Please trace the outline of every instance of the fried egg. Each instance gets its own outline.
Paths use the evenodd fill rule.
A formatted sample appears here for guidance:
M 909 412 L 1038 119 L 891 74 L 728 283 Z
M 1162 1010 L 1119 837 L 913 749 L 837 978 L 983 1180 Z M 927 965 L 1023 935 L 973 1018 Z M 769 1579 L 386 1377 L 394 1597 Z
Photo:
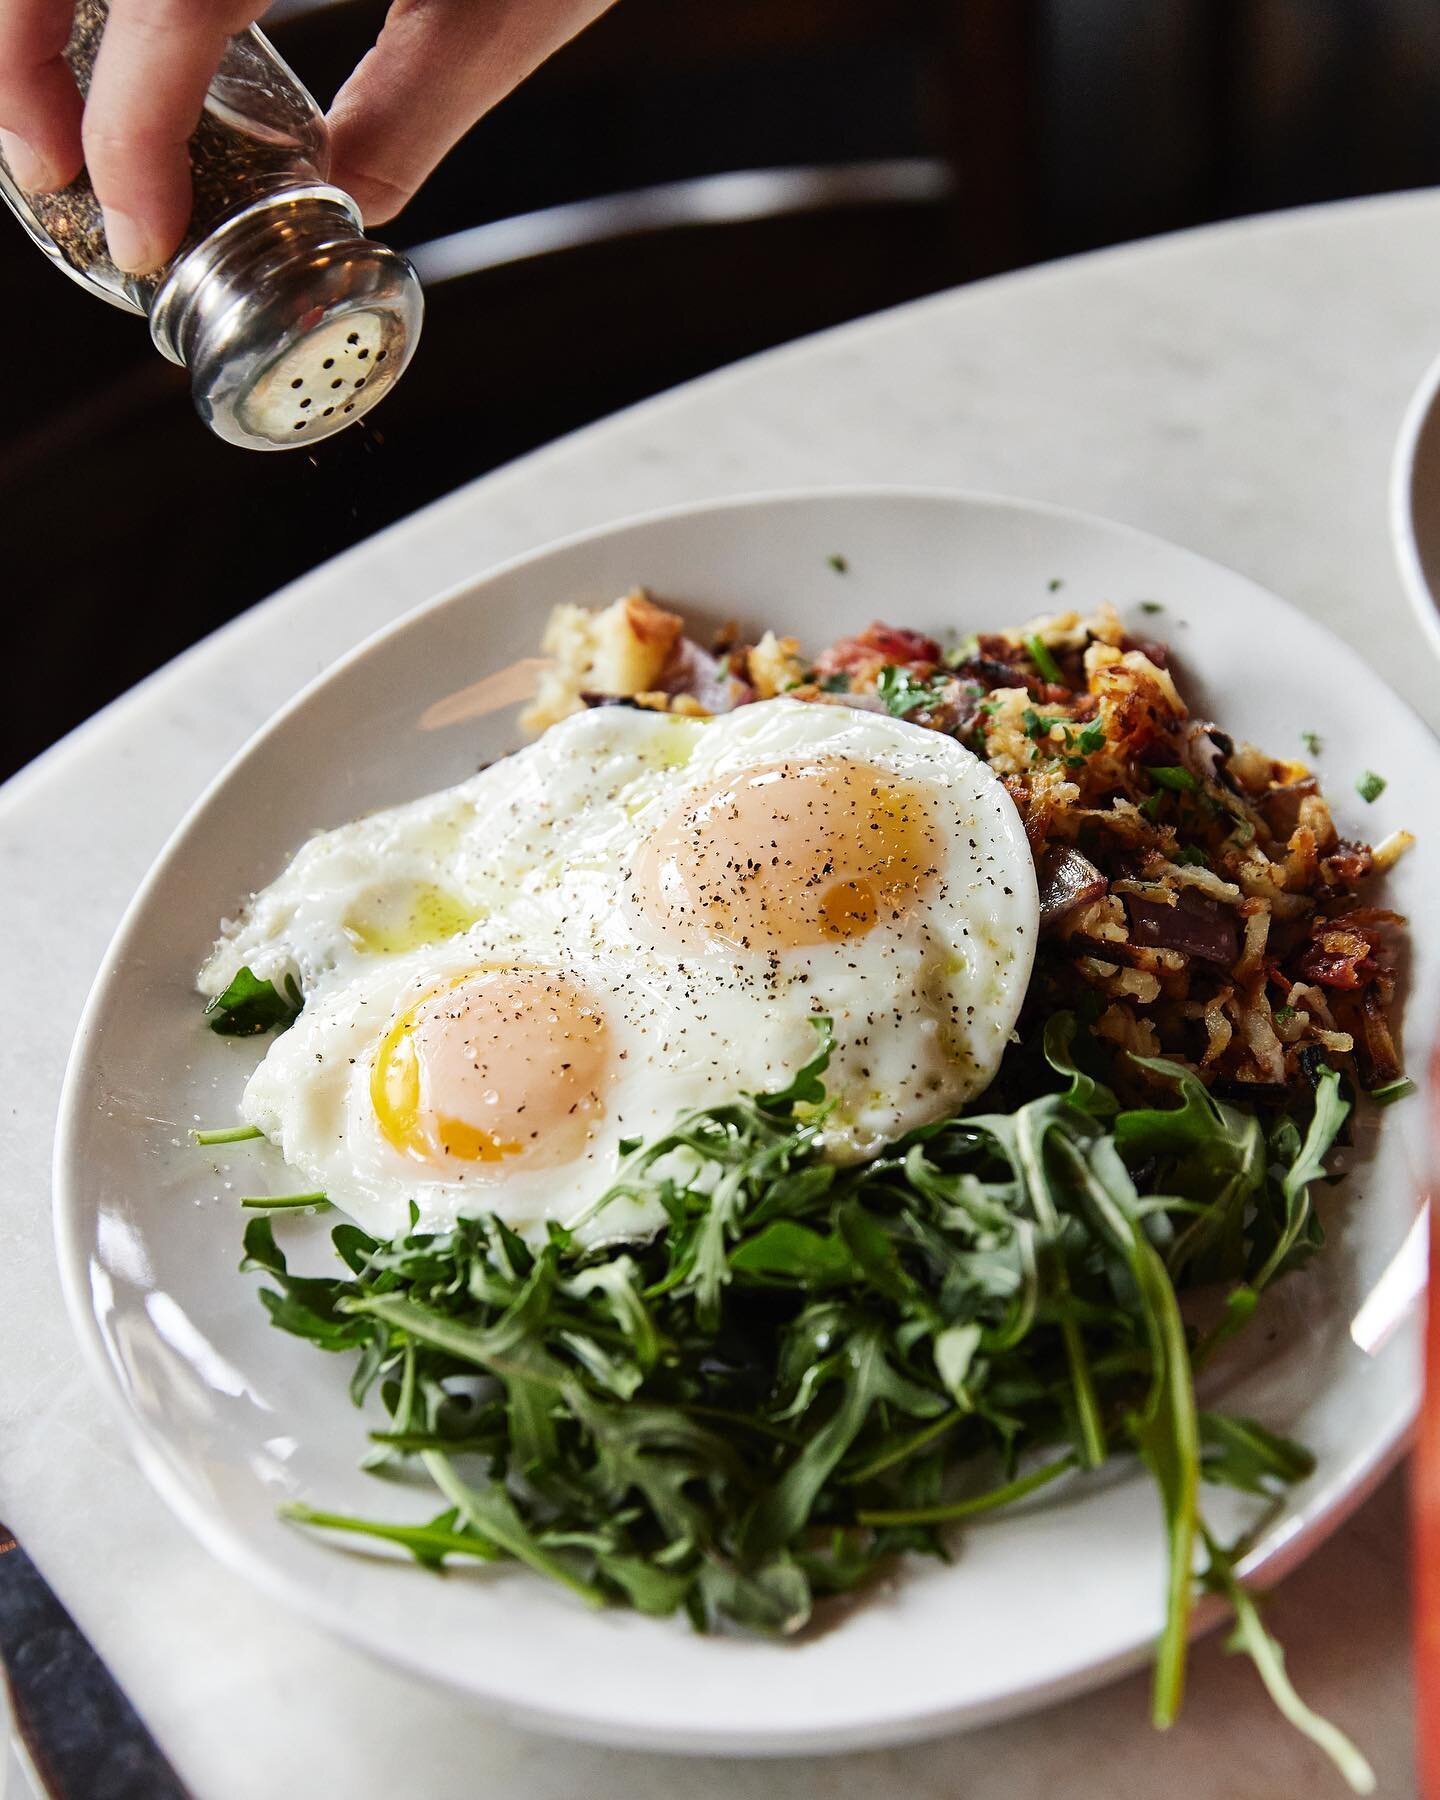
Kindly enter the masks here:
M 377 1234 L 403 1230 L 413 1203 L 427 1226 L 490 1211 L 521 1231 L 585 1216 L 613 1184 L 626 1141 L 662 1136 L 683 1112 L 784 1085 L 815 1052 L 817 1015 L 829 1018 L 833 1044 L 820 1142 L 827 1156 L 849 1162 L 958 1107 L 988 1085 L 1013 1030 L 1034 958 L 1038 908 L 1033 863 L 1015 806 L 987 765 L 950 738 L 872 712 L 779 699 L 704 721 L 614 707 L 576 715 L 463 785 L 314 838 L 220 941 L 200 984 L 218 993 L 241 963 L 272 979 L 294 972 L 307 998 L 299 1020 L 272 1043 L 245 1090 L 243 1116 L 278 1144 L 300 1177 Z M 656 1225 L 627 1202 L 598 1215 L 596 1235 L 627 1235 Z

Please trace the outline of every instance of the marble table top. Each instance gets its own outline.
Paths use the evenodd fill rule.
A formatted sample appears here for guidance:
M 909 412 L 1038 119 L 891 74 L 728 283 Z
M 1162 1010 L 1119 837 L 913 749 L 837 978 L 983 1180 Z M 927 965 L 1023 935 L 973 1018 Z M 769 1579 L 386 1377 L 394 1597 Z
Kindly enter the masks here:
M 1273 1715 L 1250 1669 L 1210 1639 L 1195 1651 L 1185 1717 L 1164 1739 L 1149 1729 L 1143 1675 L 1042 1713 L 923 1746 L 773 1764 L 667 1758 L 551 1742 L 521 1734 L 326 1639 L 208 1559 L 148 1488 L 73 1348 L 53 1269 L 48 1196 L 53 1116 L 72 1026 L 116 920 L 173 823 L 246 736 L 314 673 L 372 629 L 447 586 L 559 535 L 665 504 L 763 489 L 877 482 L 977 489 L 1061 502 L 1142 526 L 1243 570 L 1331 625 L 1433 725 L 1440 723 L 1436 664 L 1403 600 L 1386 529 L 1387 460 L 1407 397 L 1440 344 L 1440 195 L 1418 194 L 1283 214 L 1126 247 L 958 290 L 771 353 L 601 423 L 467 487 L 257 607 L 108 709 L 0 790 L 0 925 L 6 1000 L 0 1120 L 0 1510 L 102 1651 L 201 1800 L 248 1800 L 268 1791 L 352 1799 L 659 1800 L 683 1788 L 693 1800 L 882 1800 L 1019 1800 L 1175 1793 L 1192 1800 L 1279 1800 L 1340 1790 L 1323 1763 Z M 1403 1479 L 1395 1475 L 1272 1599 L 1269 1611 L 1302 1692 L 1361 1741 L 1388 1797 L 1413 1794 Z

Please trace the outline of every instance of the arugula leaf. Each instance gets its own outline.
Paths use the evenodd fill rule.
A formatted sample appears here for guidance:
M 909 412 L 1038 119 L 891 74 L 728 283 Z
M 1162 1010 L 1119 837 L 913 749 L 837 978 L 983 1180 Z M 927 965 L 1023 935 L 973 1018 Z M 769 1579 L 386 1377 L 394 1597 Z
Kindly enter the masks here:
M 457 1528 L 458 1512 L 452 1508 L 428 1524 L 415 1526 L 392 1524 L 314 1509 L 301 1503 L 283 1503 L 278 1510 L 281 1517 L 294 1523 L 334 1532 L 356 1534 L 394 1543 L 407 1550 L 422 1566 L 438 1571 L 443 1568 L 446 1557 L 453 1555 L 469 1556 L 486 1562 L 496 1560 L 503 1554 L 497 1546 L 471 1530 Z
M 1070 1079 L 1065 1097 L 1072 1107 L 1097 1119 L 1112 1118 L 1120 1108 L 1112 1090 L 1083 1071 L 1075 1061 L 1073 1047 L 1076 1031 L 1076 1021 L 1072 1013 L 1056 1013 L 1046 1021 L 1043 1032 L 1043 1053 L 1047 1062 L 1058 1073 Z
M 834 1375 L 842 1382 L 841 1400 L 775 1485 L 762 1499 L 745 1526 L 742 1542 L 748 1551 L 772 1549 L 795 1540 L 807 1521 L 821 1487 L 856 1438 L 871 1408 L 884 1400 L 911 1414 L 933 1415 L 948 1404 L 941 1396 L 899 1375 L 888 1360 L 888 1348 L 877 1330 L 857 1329 L 838 1356 L 831 1359 Z M 809 1384 L 804 1404 L 812 1405 L 822 1383 Z
M 810 1287 L 821 1287 L 853 1279 L 857 1268 L 848 1246 L 837 1235 L 825 1234 L 790 1219 L 776 1219 L 737 1245 L 730 1258 L 731 1269 L 743 1274 L 797 1280 Z
M 1202 1579 L 1207 1589 L 1229 1602 L 1235 1614 L 1235 1624 L 1224 1648 L 1249 1656 L 1277 1709 L 1296 1730 L 1316 1744 L 1357 1794 L 1366 1795 L 1376 1792 L 1376 1778 L 1366 1759 L 1339 1729 L 1315 1713 L 1300 1698 L 1286 1673 L 1283 1649 L 1264 1626 L 1256 1603 L 1235 1574 L 1233 1553 L 1225 1551 L 1207 1532 L 1204 1539 L 1210 1561 Z
M 251 1035 L 289 1026 L 304 1007 L 303 997 L 293 974 L 287 974 L 279 991 L 270 981 L 256 977 L 248 966 L 242 966 L 223 993 L 211 999 L 204 1010 L 213 1031 L 223 1035 Z
M 801 1567 L 786 1553 L 768 1558 L 751 1571 L 719 1558 L 708 1559 L 701 1567 L 696 1578 L 699 1596 L 707 1621 L 725 1617 L 751 1629 L 782 1635 L 794 1634 L 808 1621 L 811 1610 L 811 1588 Z
M 644 1202 L 663 1224 L 648 1240 L 600 1241 L 584 1220 L 525 1240 L 494 1218 L 463 1219 L 445 1233 L 410 1227 L 386 1243 L 343 1223 L 332 1233 L 340 1263 L 333 1277 L 293 1276 L 268 1213 L 247 1225 L 245 1266 L 262 1274 L 261 1298 L 277 1328 L 353 1357 L 352 1398 L 379 1397 L 392 1428 L 371 1433 L 366 1468 L 403 1467 L 437 1487 L 448 1509 L 421 1526 L 295 1506 L 288 1515 L 315 1530 L 374 1537 L 437 1569 L 453 1557 L 518 1560 L 586 1601 L 781 1634 L 800 1628 L 821 1596 L 858 1589 L 900 1553 L 948 1555 L 946 1531 L 1116 1455 L 1137 1455 L 1154 1481 L 1168 1540 L 1165 1625 L 1157 1649 L 1153 1716 L 1165 1725 L 1180 1706 L 1202 1479 L 1267 1502 L 1311 1470 L 1307 1453 L 1255 1421 L 1196 1411 L 1193 1372 L 1217 1340 L 1253 1315 L 1265 1284 L 1297 1264 L 1319 1239 L 1308 1196 L 1346 1112 L 1334 1071 L 1321 1071 L 1309 1120 L 1279 1120 L 1267 1138 L 1256 1119 L 1215 1098 L 1188 1068 L 1137 1058 L 1127 1065 L 1160 1099 L 1124 1107 L 1068 1015 L 1057 1014 L 1015 1055 L 1028 1083 L 1048 1067 L 1062 1086 L 1011 1109 L 935 1120 L 857 1166 L 837 1166 L 822 1155 L 831 1021 L 815 1016 L 816 1051 L 784 1088 L 685 1115 L 662 1137 L 627 1145 L 617 1181 L 589 1218 L 624 1196 Z M 1179 1310 L 1182 1286 L 1218 1278 L 1231 1284 L 1223 1325 L 1192 1347 Z
M 1266 1146 L 1258 1120 L 1215 1098 L 1189 1070 L 1161 1059 L 1131 1058 L 1134 1064 L 1176 1088 L 1183 1103 L 1175 1109 L 1140 1108 L 1125 1112 L 1116 1121 L 1114 1145 L 1131 1169 L 1152 1156 L 1159 1162 L 1161 1190 L 1198 1203 L 1202 1208 L 1180 1232 L 1165 1259 L 1172 1275 L 1205 1280 L 1244 1273 L 1244 1239 L 1247 1217 L 1265 1186 Z
M 427 1471 L 458 1514 L 480 1537 L 500 1550 L 570 1589 L 589 1605 L 599 1608 L 605 1604 L 604 1592 L 578 1575 L 560 1555 L 545 1549 L 525 1526 L 512 1499 L 499 1483 L 492 1482 L 480 1490 L 462 1481 L 447 1456 L 428 1450 L 420 1457 Z
M 625 1598 L 637 1611 L 652 1616 L 670 1616 L 682 1606 L 694 1583 L 692 1574 L 673 1572 L 641 1557 L 603 1549 L 598 1556 L 599 1569 L 623 1591 Z
M 825 1104 L 826 1092 L 822 1077 L 827 1070 L 835 1047 L 832 1019 L 826 1015 L 813 1013 L 809 1021 L 817 1036 L 817 1047 L 814 1053 L 783 1089 L 755 1097 L 755 1104 L 761 1111 L 778 1119 L 793 1119 L 801 1107 L 817 1108 Z
M 1326 1174 L 1324 1160 L 1351 1109 L 1342 1093 L 1338 1071 L 1322 1066 L 1315 1092 L 1315 1105 L 1311 1123 L 1302 1144 L 1281 1181 L 1284 1206 L 1283 1219 L 1275 1244 L 1252 1283 L 1260 1291 L 1299 1247 L 1310 1217 L 1309 1187 Z
M 1254 1420 L 1201 1411 L 1198 1416 L 1201 1445 L 1201 1474 L 1205 1480 L 1266 1498 L 1276 1498 L 1286 1487 L 1306 1478 L 1315 1471 L 1315 1458 L 1310 1452 L 1293 1441 L 1274 1434 Z

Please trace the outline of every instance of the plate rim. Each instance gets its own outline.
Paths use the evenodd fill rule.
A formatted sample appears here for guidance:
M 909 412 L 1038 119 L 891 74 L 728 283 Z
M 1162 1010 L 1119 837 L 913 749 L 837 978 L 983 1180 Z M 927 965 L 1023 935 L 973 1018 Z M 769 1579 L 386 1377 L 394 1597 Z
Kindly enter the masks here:
M 734 1732 L 625 1723 L 476 1689 L 457 1670 L 450 1680 L 401 1643 L 374 1641 L 341 1605 L 276 1564 L 189 1492 L 171 1465 L 163 1446 L 133 1406 L 107 1349 L 83 1274 L 83 1185 L 78 1133 L 85 1111 L 88 1052 L 103 1016 L 110 969 L 124 955 L 179 844 L 252 753 L 343 672 L 382 651 L 388 642 L 475 592 L 532 565 L 618 534 L 704 515 L 830 503 L 915 502 L 1043 517 L 1216 570 L 1297 618 L 1344 657 L 1354 658 L 1400 714 L 1432 741 L 1437 736 L 1373 666 L 1328 626 L 1242 571 L 1145 529 L 1079 508 L 983 490 L 895 482 L 796 486 L 675 503 L 587 526 L 480 569 L 396 615 L 323 667 L 263 721 L 225 761 L 167 835 L 113 930 L 82 1008 L 68 1054 L 56 1117 L 52 1172 L 53 1237 L 63 1301 L 89 1375 L 105 1394 L 131 1453 L 163 1501 L 210 1555 L 297 1615 L 376 1661 L 460 1696 L 509 1724 L 577 1741 L 679 1754 L 761 1757 L 836 1753 L 911 1742 L 1010 1718 L 1096 1689 L 1150 1661 L 1148 1641 L 982 1699 L 807 1729 L 741 1726 Z M 1359 1455 L 1349 1457 L 1295 1515 L 1258 1545 L 1239 1566 L 1247 1585 L 1264 1590 L 1292 1571 L 1353 1515 L 1405 1453 L 1413 1434 L 1420 1398 L 1417 1380 L 1402 1418 L 1388 1422 Z M 1227 1614 L 1220 1601 L 1199 1599 L 1192 1618 L 1191 1642 L 1214 1629 Z M 1419 1313 L 1412 1300 L 1397 1322 L 1396 1335 L 1416 1333 Z M 1431 607 L 1432 631 L 1440 648 L 1440 614 Z M 1421 386 L 1440 383 L 1440 359 Z
M 1434 416 L 1440 427 L 1440 355 L 1436 356 L 1428 365 L 1407 400 L 1392 454 L 1389 481 L 1389 520 L 1392 545 L 1407 600 L 1432 652 L 1440 657 L 1440 599 L 1425 574 L 1415 528 L 1414 484 L 1417 452 L 1428 421 Z

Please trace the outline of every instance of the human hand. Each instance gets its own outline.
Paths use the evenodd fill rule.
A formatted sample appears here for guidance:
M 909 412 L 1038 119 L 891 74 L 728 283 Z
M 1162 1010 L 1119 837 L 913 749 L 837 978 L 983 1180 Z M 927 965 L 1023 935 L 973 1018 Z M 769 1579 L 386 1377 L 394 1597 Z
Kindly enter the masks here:
M 112 261 L 130 273 L 147 273 L 164 265 L 182 240 L 192 206 L 188 146 L 228 37 L 250 25 L 265 9 L 253 0 L 112 0 L 87 99 L 83 102 L 63 57 L 73 16 L 73 0 L 0 0 L 0 149 L 19 187 L 35 193 L 63 187 L 85 166 L 103 209 Z M 332 181 L 356 198 L 368 224 L 381 223 L 400 209 L 450 148 L 493 105 L 609 5 L 612 0 L 393 0 L 378 40 L 342 88 L 331 111 Z

